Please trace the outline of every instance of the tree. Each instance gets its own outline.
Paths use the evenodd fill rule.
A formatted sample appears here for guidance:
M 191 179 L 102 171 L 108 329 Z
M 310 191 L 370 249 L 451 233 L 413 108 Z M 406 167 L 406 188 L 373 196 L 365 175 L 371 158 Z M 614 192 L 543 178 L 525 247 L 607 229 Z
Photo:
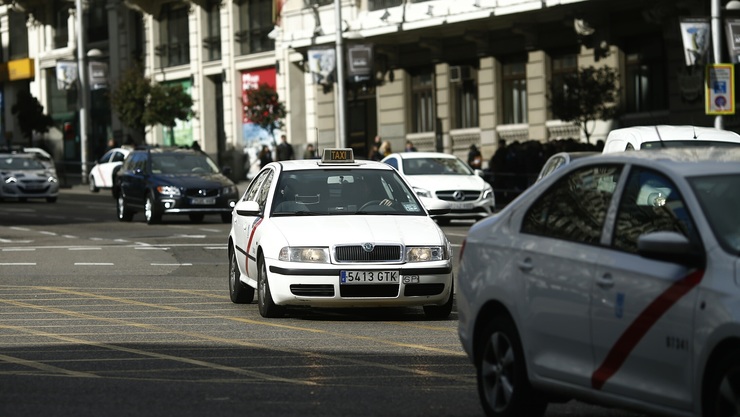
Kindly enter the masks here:
M 147 124 L 144 119 L 144 115 L 149 98 L 152 86 L 150 79 L 144 76 L 140 65 L 134 65 L 123 72 L 119 81 L 115 88 L 110 92 L 110 99 L 111 105 L 116 112 L 117 116 L 122 123 L 131 128 L 143 136 L 144 130 Z
M 554 115 L 561 120 L 578 124 L 586 137 L 588 143 L 595 127 L 594 122 L 589 131 L 588 124 L 597 120 L 608 120 L 614 118 L 619 113 L 618 102 L 619 89 L 618 84 L 618 74 L 615 69 L 605 67 L 599 68 L 591 66 L 579 69 L 576 73 L 565 76 L 562 85 L 553 85 L 551 89 L 550 108 Z
M 272 87 L 265 83 L 261 83 L 256 89 L 249 89 L 246 93 L 246 98 L 243 103 L 245 114 L 250 121 L 267 130 L 274 139 L 273 131 L 283 126 L 283 120 L 287 114 L 284 104 L 280 102 L 277 92 Z
M 170 85 L 152 84 L 150 92 L 149 99 L 144 112 L 142 120 L 148 125 L 153 125 L 160 124 L 169 128 L 171 136 L 174 138 L 174 129 L 177 120 L 187 120 L 195 115 L 192 109 L 193 101 L 191 95 L 184 91 L 182 85 Z
M 19 128 L 25 138 L 29 138 L 29 145 L 33 145 L 33 132 L 42 133 L 47 133 L 50 128 L 54 126 L 54 121 L 51 116 L 44 113 L 44 108 L 37 99 L 27 90 L 20 89 L 16 97 L 16 102 L 11 108 L 12 114 L 17 116 Z

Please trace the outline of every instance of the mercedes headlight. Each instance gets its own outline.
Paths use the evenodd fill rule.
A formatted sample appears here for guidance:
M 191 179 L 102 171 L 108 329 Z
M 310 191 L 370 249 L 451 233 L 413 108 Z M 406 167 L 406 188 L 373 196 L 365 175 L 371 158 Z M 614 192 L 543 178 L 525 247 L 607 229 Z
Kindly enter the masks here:
M 493 190 L 489 188 L 490 189 L 486 189 L 483 194 L 483 200 L 492 198 L 493 194 Z
M 406 262 L 419 262 L 438 261 L 446 259 L 446 251 L 444 247 L 440 246 L 432 246 L 428 247 L 406 247 Z
M 414 192 L 420 197 L 433 198 L 432 193 L 428 190 L 416 187 L 413 187 Z
M 180 196 L 180 190 L 178 187 L 172 186 L 158 186 L 156 189 L 160 194 L 170 196 Z
M 280 251 L 278 259 L 281 261 L 292 262 L 317 263 L 329 263 L 329 253 L 328 248 L 315 248 L 283 247 Z

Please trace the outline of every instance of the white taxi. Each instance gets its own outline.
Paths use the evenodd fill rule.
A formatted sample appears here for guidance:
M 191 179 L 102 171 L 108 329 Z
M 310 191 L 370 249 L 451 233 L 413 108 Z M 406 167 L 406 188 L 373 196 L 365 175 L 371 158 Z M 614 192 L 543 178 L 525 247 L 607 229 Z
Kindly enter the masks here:
M 340 307 L 422 306 L 427 318 L 440 319 L 450 316 L 453 300 L 452 249 L 443 232 L 429 216 L 449 212 L 449 205 L 443 201 L 418 198 L 399 173 L 387 165 L 376 161 L 355 161 L 351 149 L 325 149 L 322 160 L 295 160 L 270 163 L 258 173 L 234 208 L 228 245 L 230 299 L 236 303 L 252 303 L 256 293 L 259 312 L 264 317 L 282 317 L 287 306 Z
M 739 415 L 740 405 L 740 148 L 679 148 L 599 155 L 574 161 L 540 180 L 496 216 L 473 225 L 463 243 L 458 279 L 457 306 L 461 344 L 476 366 L 479 396 L 487 416 L 542 416 L 548 402 L 575 399 L 662 415 L 718 417 Z

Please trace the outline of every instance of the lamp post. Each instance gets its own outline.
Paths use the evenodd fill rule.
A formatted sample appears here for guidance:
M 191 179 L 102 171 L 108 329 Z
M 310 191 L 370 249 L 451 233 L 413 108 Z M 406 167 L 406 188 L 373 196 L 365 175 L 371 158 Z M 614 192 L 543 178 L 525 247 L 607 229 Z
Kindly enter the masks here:
M 76 14 L 77 49 L 78 73 L 80 88 L 79 92 L 81 101 L 79 112 L 79 124 L 81 157 L 81 180 L 83 184 L 87 184 L 87 110 L 89 106 L 88 87 L 88 81 L 86 68 L 85 51 L 85 34 L 83 22 L 83 13 L 82 0 L 75 0 Z
M 335 10 L 335 17 L 336 35 L 335 48 L 337 75 L 337 87 L 338 99 L 337 111 L 338 147 L 346 147 L 345 130 L 345 89 L 344 83 L 345 79 L 344 68 L 343 37 L 341 7 L 341 0 L 334 0 Z

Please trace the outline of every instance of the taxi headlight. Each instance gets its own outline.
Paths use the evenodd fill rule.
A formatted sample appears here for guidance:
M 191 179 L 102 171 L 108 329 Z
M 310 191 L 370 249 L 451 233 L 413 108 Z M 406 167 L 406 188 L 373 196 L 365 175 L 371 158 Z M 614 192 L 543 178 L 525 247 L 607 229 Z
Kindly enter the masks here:
M 180 196 L 180 190 L 178 187 L 172 186 L 159 186 L 155 189 L 161 194 L 169 196 Z
M 429 247 L 408 247 L 406 250 L 406 262 L 417 262 L 438 261 L 446 259 L 446 252 L 444 247 L 440 246 L 433 246 Z
M 307 248 L 287 247 L 283 247 L 280 252 L 278 258 L 280 261 L 293 262 L 316 263 L 328 263 L 329 259 L 328 248 Z
M 414 192 L 420 197 L 433 198 L 432 193 L 428 190 L 416 187 L 413 187 Z
M 12 176 L 5 178 L 5 183 L 8 184 L 18 183 L 17 182 L 17 178 L 13 176 Z

